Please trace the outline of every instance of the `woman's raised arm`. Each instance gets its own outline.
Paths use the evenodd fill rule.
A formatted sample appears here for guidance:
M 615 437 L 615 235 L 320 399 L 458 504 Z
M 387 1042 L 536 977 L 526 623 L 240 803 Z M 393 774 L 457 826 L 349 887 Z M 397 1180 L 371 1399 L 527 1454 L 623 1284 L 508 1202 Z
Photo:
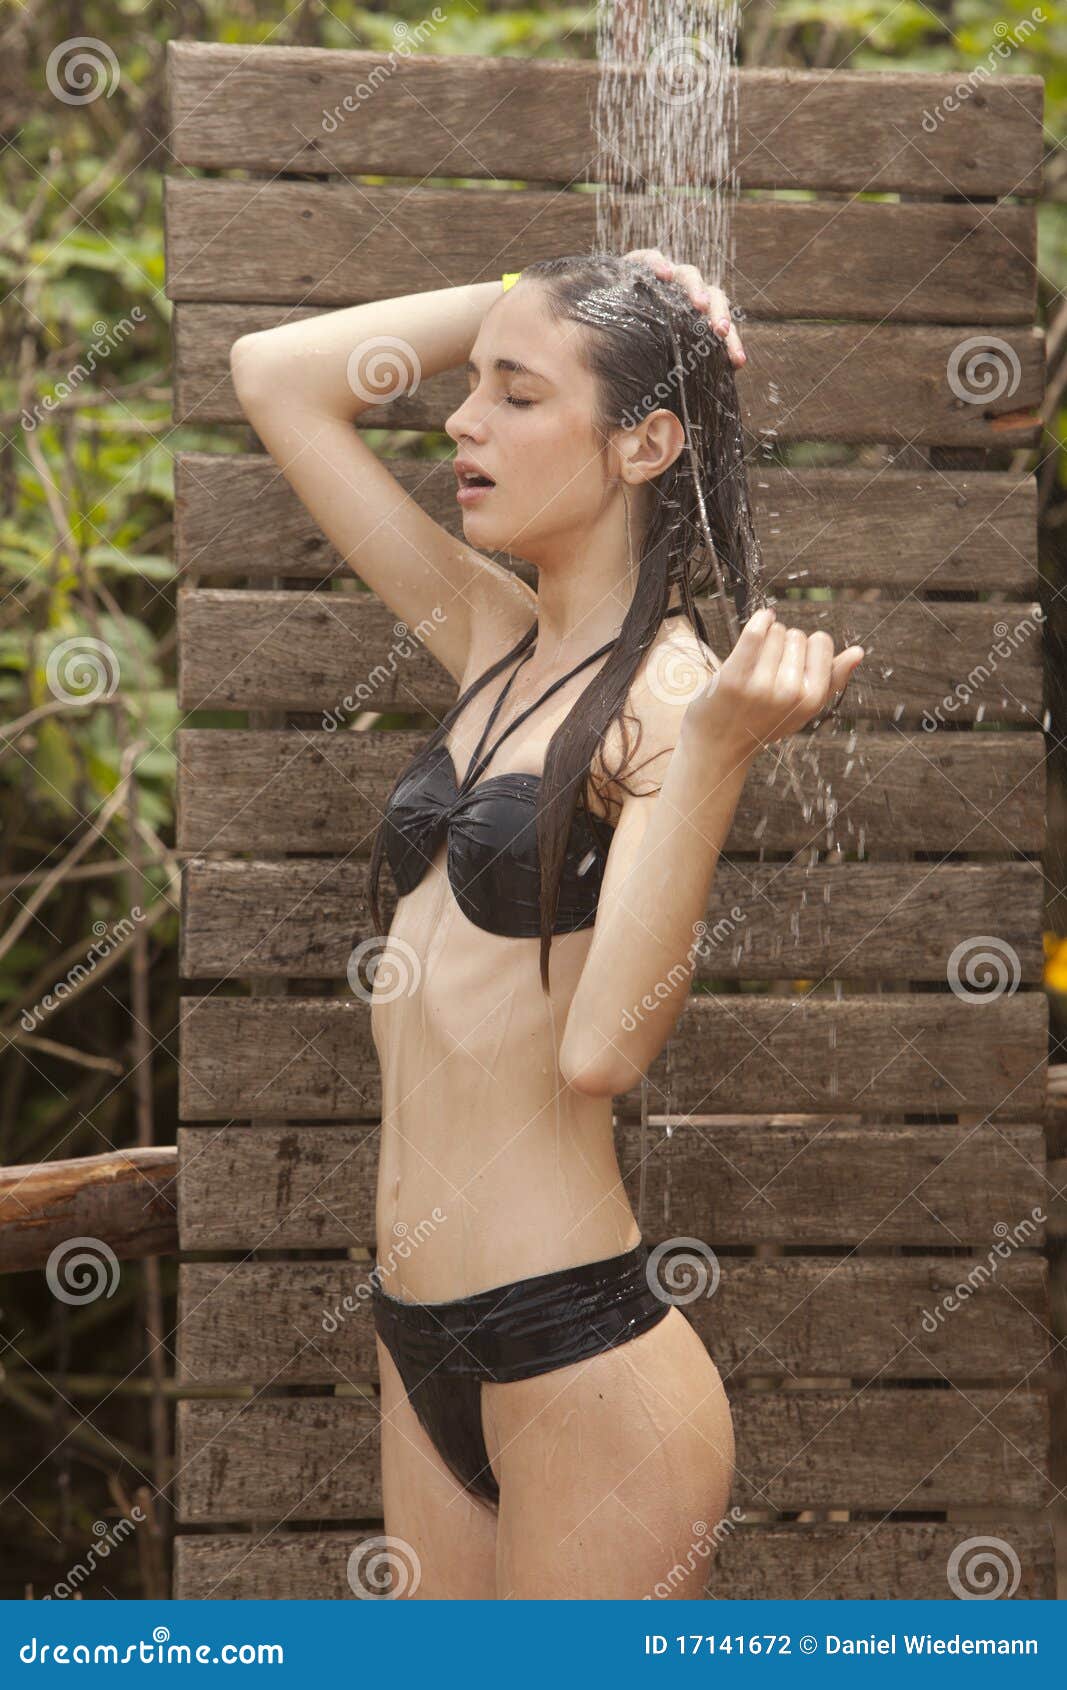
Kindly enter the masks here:
M 474 638 L 489 614 L 493 647 L 515 640 L 531 624 L 536 598 L 521 580 L 434 521 L 408 493 L 353 426 L 360 413 L 451 367 L 465 364 L 486 311 L 503 293 L 498 281 L 408 295 L 345 308 L 239 337 L 230 350 L 230 366 L 237 395 L 248 421 L 300 499 L 347 563 L 411 630 L 420 630 L 430 651 L 459 683 L 467 670 Z
M 624 796 L 603 879 L 594 936 L 568 1011 L 559 1058 L 564 1081 L 587 1095 L 617 1096 L 638 1083 L 665 1045 L 687 1000 L 714 874 L 752 761 L 767 745 L 796 731 L 825 709 L 830 698 L 842 692 L 865 651 L 854 645 L 835 656 L 831 636 L 822 629 L 809 636 L 778 623 L 772 609 L 763 606 L 748 620 L 731 652 L 698 696 L 686 702 L 648 702 L 647 688 L 638 701 L 643 736 L 661 748 L 654 755 L 670 758 L 658 792 Z

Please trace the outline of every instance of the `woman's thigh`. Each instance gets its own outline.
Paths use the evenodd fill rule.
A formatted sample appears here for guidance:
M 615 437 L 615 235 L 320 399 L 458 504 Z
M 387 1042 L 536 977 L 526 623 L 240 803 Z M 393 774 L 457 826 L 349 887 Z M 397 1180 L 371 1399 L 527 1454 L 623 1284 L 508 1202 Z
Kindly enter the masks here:
M 709 1576 L 709 1547 L 714 1527 L 727 1511 L 734 1470 L 734 1436 L 729 1406 L 717 1368 L 685 1316 L 676 1306 L 649 1332 L 579 1363 L 522 1381 L 483 1385 L 487 1444 L 501 1490 L 497 1545 L 497 1594 L 500 1599 L 572 1598 L 576 1599 L 701 1598 Z
M 385 1536 L 395 1540 L 397 1560 L 417 1570 L 404 1594 L 419 1599 L 491 1599 L 496 1596 L 495 1569 L 497 1524 L 495 1512 L 460 1487 L 440 1457 L 412 1407 L 388 1349 L 376 1338 L 381 1389 L 381 1458 Z

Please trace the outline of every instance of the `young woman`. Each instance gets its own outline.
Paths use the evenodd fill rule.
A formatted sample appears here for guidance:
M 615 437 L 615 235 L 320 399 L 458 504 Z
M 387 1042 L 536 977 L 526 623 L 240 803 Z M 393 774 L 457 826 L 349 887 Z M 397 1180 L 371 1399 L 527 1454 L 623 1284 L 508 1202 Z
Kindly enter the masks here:
M 802 727 L 842 690 L 864 651 L 781 627 L 769 606 L 751 607 L 757 584 L 732 366 L 745 360 L 724 294 L 656 250 L 542 260 L 515 276 L 342 309 L 238 339 L 230 360 L 239 398 L 260 439 L 341 555 L 456 680 L 460 698 L 395 784 L 373 842 L 370 906 L 382 943 L 370 1012 L 383 1081 L 373 1297 L 380 1373 L 383 1498 L 387 1538 L 418 1567 L 408 1589 L 422 1598 L 699 1598 L 707 1578 L 707 1538 L 727 1508 L 735 1462 L 731 1418 L 719 1371 L 647 1255 L 615 1158 L 611 1100 L 640 1082 L 683 1010 L 715 866 L 751 763 L 766 745 Z M 463 542 L 425 515 L 352 426 L 358 413 L 410 383 L 465 365 L 470 392 L 444 425 L 455 443 Z M 703 566 L 745 625 L 724 662 L 712 654 L 692 598 Z M 400 897 L 383 935 L 377 881 L 386 860 Z M 508 552 L 536 569 L 537 593 L 490 558 Z M 401 354 L 393 389 L 372 391 L 366 372 Z

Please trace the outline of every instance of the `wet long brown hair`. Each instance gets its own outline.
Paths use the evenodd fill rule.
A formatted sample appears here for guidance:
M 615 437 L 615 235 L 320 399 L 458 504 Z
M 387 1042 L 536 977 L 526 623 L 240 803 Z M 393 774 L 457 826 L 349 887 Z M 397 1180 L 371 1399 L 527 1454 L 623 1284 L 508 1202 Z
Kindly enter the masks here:
M 687 442 L 672 464 L 652 482 L 654 502 L 636 563 L 636 587 L 617 641 L 549 741 L 539 793 L 536 832 L 540 864 L 540 977 L 546 993 L 549 985 L 549 954 L 567 845 L 579 803 L 589 810 L 586 782 L 595 790 L 594 759 L 628 792 L 623 775 L 632 751 L 624 723 L 626 703 L 638 669 L 663 620 L 674 586 L 701 641 L 711 645 L 693 597 L 712 581 L 723 602 L 734 635 L 763 600 L 760 552 L 750 513 L 740 415 L 733 369 L 722 341 L 679 284 L 660 280 L 647 268 L 610 252 L 545 259 L 524 267 L 521 280 L 539 282 L 552 317 L 584 326 L 577 353 L 595 379 L 594 429 L 602 439 L 663 407 L 680 417 Z M 538 634 L 535 621 L 516 645 L 470 685 L 455 702 L 418 756 L 440 742 L 470 698 L 527 651 Z M 385 937 L 378 892 L 385 831 L 379 824 L 371 851 L 369 901 L 377 936 Z M 603 742 L 617 720 L 626 746 L 619 770 L 607 771 Z

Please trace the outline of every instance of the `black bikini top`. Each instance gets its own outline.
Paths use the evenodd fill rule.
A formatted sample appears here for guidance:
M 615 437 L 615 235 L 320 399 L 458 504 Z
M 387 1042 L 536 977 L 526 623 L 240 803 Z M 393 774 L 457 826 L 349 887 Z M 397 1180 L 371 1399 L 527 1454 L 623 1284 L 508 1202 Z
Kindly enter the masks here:
M 582 669 L 605 655 L 616 643 L 617 635 L 556 680 L 511 723 L 483 755 L 486 739 L 521 665 L 533 654 L 533 646 L 520 658 L 492 709 L 461 784 L 444 736 L 454 717 L 451 712 L 397 782 L 386 803 L 382 827 L 383 847 L 401 897 L 417 888 L 437 852 L 443 835 L 447 835 L 447 870 L 452 891 L 464 915 L 475 925 L 501 936 L 540 938 L 540 864 L 536 836 L 536 815 L 541 775 L 513 771 L 477 780 L 501 744 L 538 707 Z M 580 803 L 575 812 L 564 861 L 553 933 L 566 933 L 589 927 L 595 920 L 607 854 L 614 828 Z M 454 709 L 456 715 L 482 683 L 484 675 Z M 668 616 L 685 612 L 680 605 L 666 612 Z

